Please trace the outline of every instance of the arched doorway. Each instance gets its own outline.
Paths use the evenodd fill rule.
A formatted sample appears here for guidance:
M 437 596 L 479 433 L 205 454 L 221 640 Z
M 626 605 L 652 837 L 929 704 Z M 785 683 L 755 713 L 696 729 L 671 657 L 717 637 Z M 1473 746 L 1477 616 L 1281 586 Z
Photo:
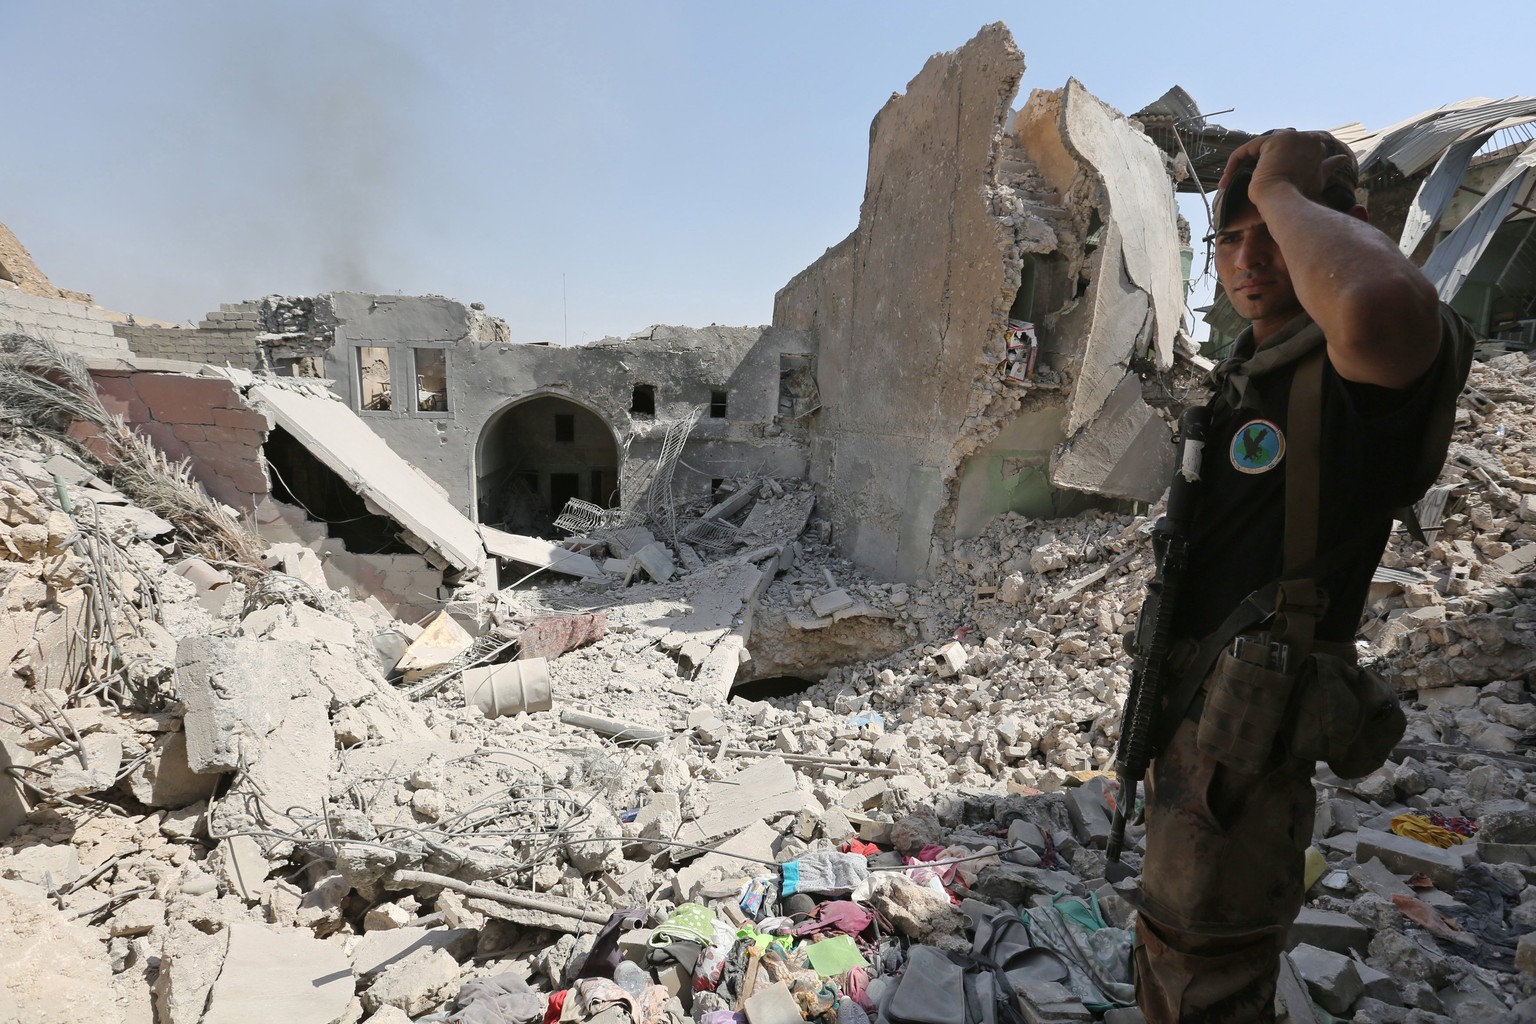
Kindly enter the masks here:
M 571 400 L 546 393 L 510 404 L 487 420 L 479 442 L 476 468 L 478 521 L 514 533 L 558 539 L 553 521 L 571 497 L 606 508 L 618 505 L 618 445 L 610 426 L 593 411 Z

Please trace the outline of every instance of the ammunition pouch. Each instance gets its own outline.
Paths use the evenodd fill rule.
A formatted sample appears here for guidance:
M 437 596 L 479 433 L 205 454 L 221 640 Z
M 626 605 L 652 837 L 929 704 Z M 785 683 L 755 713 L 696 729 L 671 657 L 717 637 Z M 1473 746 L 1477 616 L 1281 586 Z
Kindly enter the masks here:
M 1277 740 L 1283 733 L 1295 678 L 1285 667 L 1284 645 L 1270 640 L 1267 633 L 1239 635 L 1219 656 L 1206 684 L 1205 701 L 1198 720 L 1196 743 L 1202 752 L 1236 772 L 1256 775 L 1268 765 Z
M 1266 632 L 1242 634 L 1220 654 L 1206 682 L 1203 706 L 1199 710 L 1196 740 L 1199 750 L 1234 771 L 1254 775 L 1274 766 L 1283 755 L 1309 763 L 1323 761 L 1341 778 L 1359 778 L 1381 767 L 1406 730 L 1406 719 L 1391 683 L 1377 671 L 1355 664 L 1350 650 L 1314 650 L 1293 668 L 1287 664 L 1287 647 Z
M 1305 660 L 1296 683 L 1296 697 L 1288 738 L 1289 753 L 1303 761 L 1325 761 L 1334 773 L 1345 779 L 1362 777 L 1381 767 L 1404 735 L 1407 721 L 1397 696 L 1389 681 L 1375 670 L 1356 665 L 1352 659 L 1316 651 Z

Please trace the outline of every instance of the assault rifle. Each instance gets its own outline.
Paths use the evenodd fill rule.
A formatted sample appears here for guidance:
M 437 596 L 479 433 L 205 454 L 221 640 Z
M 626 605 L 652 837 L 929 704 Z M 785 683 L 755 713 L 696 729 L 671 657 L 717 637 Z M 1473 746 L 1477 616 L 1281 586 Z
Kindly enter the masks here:
M 1165 515 L 1155 525 L 1153 542 L 1156 570 L 1128 644 L 1135 661 L 1116 751 L 1116 768 L 1119 790 L 1107 848 L 1108 860 L 1117 863 L 1122 852 L 1128 809 L 1134 809 L 1137 789 L 1155 752 L 1155 731 L 1161 712 L 1173 635 L 1173 621 L 1187 564 L 1190 527 L 1209 412 L 1206 406 L 1193 406 L 1182 413 L 1176 438 L 1178 466 L 1171 482 Z

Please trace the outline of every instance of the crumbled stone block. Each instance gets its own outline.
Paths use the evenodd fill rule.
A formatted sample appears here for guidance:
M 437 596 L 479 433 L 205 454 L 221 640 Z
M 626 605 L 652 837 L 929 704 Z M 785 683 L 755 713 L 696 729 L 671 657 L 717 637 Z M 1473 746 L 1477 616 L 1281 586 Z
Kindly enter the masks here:
M 1423 874 L 1430 878 L 1438 888 L 1448 892 L 1453 891 L 1458 877 L 1466 865 L 1476 860 L 1476 844 L 1468 843 L 1443 849 L 1394 833 L 1362 828 L 1356 835 L 1356 860 L 1362 863 L 1378 857 L 1389 870 L 1404 876 Z
M 165 925 L 167 907 L 165 901 L 146 897 L 140 897 L 129 901 L 115 912 L 110 923 L 109 933 L 115 937 L 127 937 L 147 934 Z
M 856 601 L 846 590 L 839 588 L 813 597 L 811 601 L 811 609 L 818 616 L 827 616 L 851 607 Z
M 1515 967 L 1522 973 L 1528 975 L 1536 975 L 1536 932 L 1529 932 L 1519 938 L 1515 958 Z
M 1336 1015 L 1344 1015 L 1365 990 L 1355 963 L 1349 956 L 1302 942 L 1291 949 L 1289 955 L 1314 1000 L 1327 1011 Z
M 962 644 L 957 641 L 952 641 L 942 646 L 936 654 L 940 676 L 946 678 L 958 675 L 963 668 L 967 665 L 969 658 Z
M 1370 934 L 1366 927 L 1347 914 L 1307 907 L 1303 907 L 1289 930 L 1287 940 L 1288 949 L 1305 944 L 1340 953 L 1347 953 L 1352 949 L 1364 949 L 1369 941 Z

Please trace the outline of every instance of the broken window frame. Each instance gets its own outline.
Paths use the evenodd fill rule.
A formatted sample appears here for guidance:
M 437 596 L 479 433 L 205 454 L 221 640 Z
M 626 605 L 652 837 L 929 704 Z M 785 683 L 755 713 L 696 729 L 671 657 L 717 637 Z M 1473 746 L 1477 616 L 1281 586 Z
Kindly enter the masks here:
M 353 350 L 352 368 L 356 385 L 356 405 L 360 414 L 395 413 L 393 378 L 396 354 L 389 345 L 354 345 Z M 386 376 L 382 383 L 370 381 L 365 374 L 365 360 L 376 363 L 380 357 L 369 353 L 382 354 Z M 370 388 L 377 390 L 370 395 Z
M 712 389 L 710 393 L 709 418 L 716 419 L 727 419 L 729 406 L 729 391 L 725 389 Z
M 412 374 L 412 398 L 410 412 L 414 415 L 429 417 L 447 417 L 451 415 L 448 393 L 448 384 L 451 379 L 451 357 L 448 348 L 429 346 L 413 346 L 411 350 Z M 441 362 L 441 388 L 437 391 L 423 388 L 423 378 L 422 357 L 425 353 L 432 362 L 431 356 L 436 356 Z M 423 406 L 423 394 L 435 396 L 433 407 L 429 408 Z

